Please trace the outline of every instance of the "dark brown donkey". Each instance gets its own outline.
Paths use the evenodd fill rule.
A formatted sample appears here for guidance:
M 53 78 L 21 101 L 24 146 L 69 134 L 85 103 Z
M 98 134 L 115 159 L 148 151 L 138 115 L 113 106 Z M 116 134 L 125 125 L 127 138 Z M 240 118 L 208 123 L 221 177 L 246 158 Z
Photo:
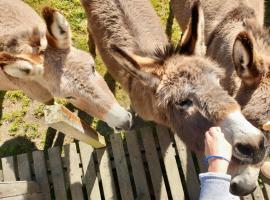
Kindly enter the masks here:
M 198 152 L 204 152 L 203 134 L 211 125 L 220 125 L 227 138 L 233 146 L 233 160 L 240 160 L 244 163 L 249 163 L 243 168 L 239 162 L 232 162 L 234 169 L 231 173 L 240 178 L 250 164 L 258 164 L 264 159 L 266 149 L 264 145 L 265 140 L 262 132 L 250 124 L 241 113 L 239 104 L 220 86 L 219 81 L 223 74 L 217 64 L 204 57 L 204 19 L 202 11 L 198 6 L 194 6 L 192 18 L 190 25 L 184 36 L 180 49 L 173 49 L 169 43 L 166 35 L 160 24 L 160 21 L 150 3 L 146 0 L 81 0 L 88 18 L 89 29 L 105 64 L 113 78 L 120 82 L 124 88 L 129 94 L 133 109 L 146 120 L 151 120 L 171 128 L 175 133 L 180 135 L 188 147 Z M 258 173 L 255 173 L 255 179 L 251 173 L 250 177 L 255 184 Z
M 247 1 L 237 0 L 200 0 L 205 16 L 205 33 L 207 48 L 207 55 L 219 63 L 221 68 L 225 70 L 225 75 L 221 81 L 224 88 L 228 91 L 230 95 L 234 96 L 242 108 L 242 112 L 247 119 L 255 126 L 265 131 L 269 138 L 270 126 L 270 58 L 270 37 L 269 30 L 263 27 L 264 21 L 264 0 L 251 0 Z M 172 0 L 171 2 L 176 18 L 180 25 L 182 30 L 185 30 L 188 24 L 188 20 L 191 13 L 191 6 L 195 0 Z M 231 192 L 237 194 L 244 194 L 253 190 L 256 183 L 247 176 L 245 178 L 239 179 L 234 179 L 232 182 L 233 186 Z M 260 163 L 246 172 L 253 175 L 255 170 L 259 172 Z M 241 187 L 243 181 L 249 187 Z

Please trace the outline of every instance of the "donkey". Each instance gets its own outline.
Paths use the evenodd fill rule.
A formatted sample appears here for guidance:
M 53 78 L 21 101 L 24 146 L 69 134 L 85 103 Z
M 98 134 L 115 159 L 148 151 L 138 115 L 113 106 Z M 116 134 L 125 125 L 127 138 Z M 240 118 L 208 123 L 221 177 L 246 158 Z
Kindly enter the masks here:
M 57 10 L 47 7 L 43 9 L 43 16 L 45 23 L 31 7 L 19 0 L 0 0 L 0 64 L 1 68 L 0 73 L 0 89 L 7 90 L 21 89 L 30 97 L 39 101 L 46 103 L 50 101 L 53 97 L 65 98 L 75 106 L 91 115 L 96 117 L 108 123 L 109 126 L 118 129 L 130 129 L 132 122 L 132 115 L 120 106 L 109 89 L 101 75 L 95 70 L 94 61 L 92 57 L 88 53 L 75 48 L 71 46 L 71 34 L 69 25 L 65 18 Z
M 207 55 L 219 63 L 221 67 L 225 70 L 225 75 L 221 81 L 223 86 L 238 102 L 241 105 L 243 114 L 252 124 L 269 133 L 270 129 L 269 123 L 270 123 L 270 57 L 270 35 L 268 30 L 263 27 L 264 21 L 264 0 L 254 0 L 246 1 L 222 0 L 218 1 L 214 0 L 200 0 L 205 16 L 205 33 L 207 49 Z M 183 31 L 188 25 L 188 20 L 191 13 L 191 6 L 195 0 L 171 0 L 172 6 L 176 18 Z M 231 193 L 245 193 L 248 189 L 234 185 Z M 249 191 L 255 186 L 251 182 L 250 178 L 247 176 L 244 181 L 250 184 Z M 235 180 L 236 183 L 242 180 Z
M 243 174 L 249 165 L 259 163 L 264 159 L 266 150 L 265 145 L 265 139 L 261 131 L 250 124 L 244 117 L 236 100 L 223 90 L 219 83 L 222 73 L 217 64 L 204 57 L 204 19 L 202 10 L 198 5 L 194 5 L 192 16 L 188 30 L 184 35 L 180 48 L 173 48 L 170 44 L 157 16 L 148 0 L 81 0 L 88 19 L 88 28 L 100 54 L 113 78 L 119 81 L 130 97 L 133 109 L 145 120 L 151 120 L 170 128 L 183 139 L 189 148 L 198 152 L 204 152 L 203 136 L 205 131 L 213 125 L 220 125 L 228 140 L 233 146 L 233 156 L 231 165 L 235 172 L 241 172 L 233 175 L 240 180 Z M 255 179 L 251 173 L 250 177 L 255 184 L 258 173 L 255 173 Z M 248 164 L 242 168 L 242 163 Z

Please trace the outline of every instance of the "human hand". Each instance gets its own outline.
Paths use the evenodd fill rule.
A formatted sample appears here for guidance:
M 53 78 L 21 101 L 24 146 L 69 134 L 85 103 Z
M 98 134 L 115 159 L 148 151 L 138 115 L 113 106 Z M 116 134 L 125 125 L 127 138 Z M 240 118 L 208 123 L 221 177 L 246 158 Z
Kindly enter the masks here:
M 232 153 L 232 147 L 225 138 L 224 135 L 219 127 L 211 127 L 210 130 L 206 132 L 205 137 L 205 156 L 213 155 L 216 156 L 221 156 L 227 159 L 227 160 L 225 160 L 220 158 L 212 158 L 208 160 L 208 164 L 209 164 L 208 170 L 209 172 L 213 172 L 226 173 L 228 168 L 229 163 L 230 162 L 226 161 L 231 159 Z

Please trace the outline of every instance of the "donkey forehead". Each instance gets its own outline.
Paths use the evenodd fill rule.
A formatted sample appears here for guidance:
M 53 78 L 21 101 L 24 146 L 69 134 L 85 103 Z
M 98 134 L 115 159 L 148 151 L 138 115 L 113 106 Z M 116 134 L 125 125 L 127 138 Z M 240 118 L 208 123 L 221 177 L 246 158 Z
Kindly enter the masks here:
M 177 78 L 181 79 L 182 78 L 186 78 L 190 80 L 198 80 L 207 78 L 210 79 L 217 79 L 222 76 L 223 72 L 217 67 L 216 63 L 213 62 L 205 58 L 200 57 L 196 56 L 185 56 L 177 55 L 166 60 L 165 65 L 165 77 L 167 78 L 176 80 Z

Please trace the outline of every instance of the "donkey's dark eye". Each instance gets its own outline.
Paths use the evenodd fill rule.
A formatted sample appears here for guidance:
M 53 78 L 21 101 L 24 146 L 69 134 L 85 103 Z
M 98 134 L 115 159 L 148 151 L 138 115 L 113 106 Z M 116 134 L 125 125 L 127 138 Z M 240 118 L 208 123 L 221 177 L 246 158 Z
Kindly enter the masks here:
M 76 100 L 76 98 L 71 96 L 64 97 L 68 100 Z
M 186 99 L 184 100 L 179 102 L 178 105 L 179 106 L 183 109 L 187 109 L 189 107 L 193 105 L 193 104 L 192 100 L 188 99 Z

